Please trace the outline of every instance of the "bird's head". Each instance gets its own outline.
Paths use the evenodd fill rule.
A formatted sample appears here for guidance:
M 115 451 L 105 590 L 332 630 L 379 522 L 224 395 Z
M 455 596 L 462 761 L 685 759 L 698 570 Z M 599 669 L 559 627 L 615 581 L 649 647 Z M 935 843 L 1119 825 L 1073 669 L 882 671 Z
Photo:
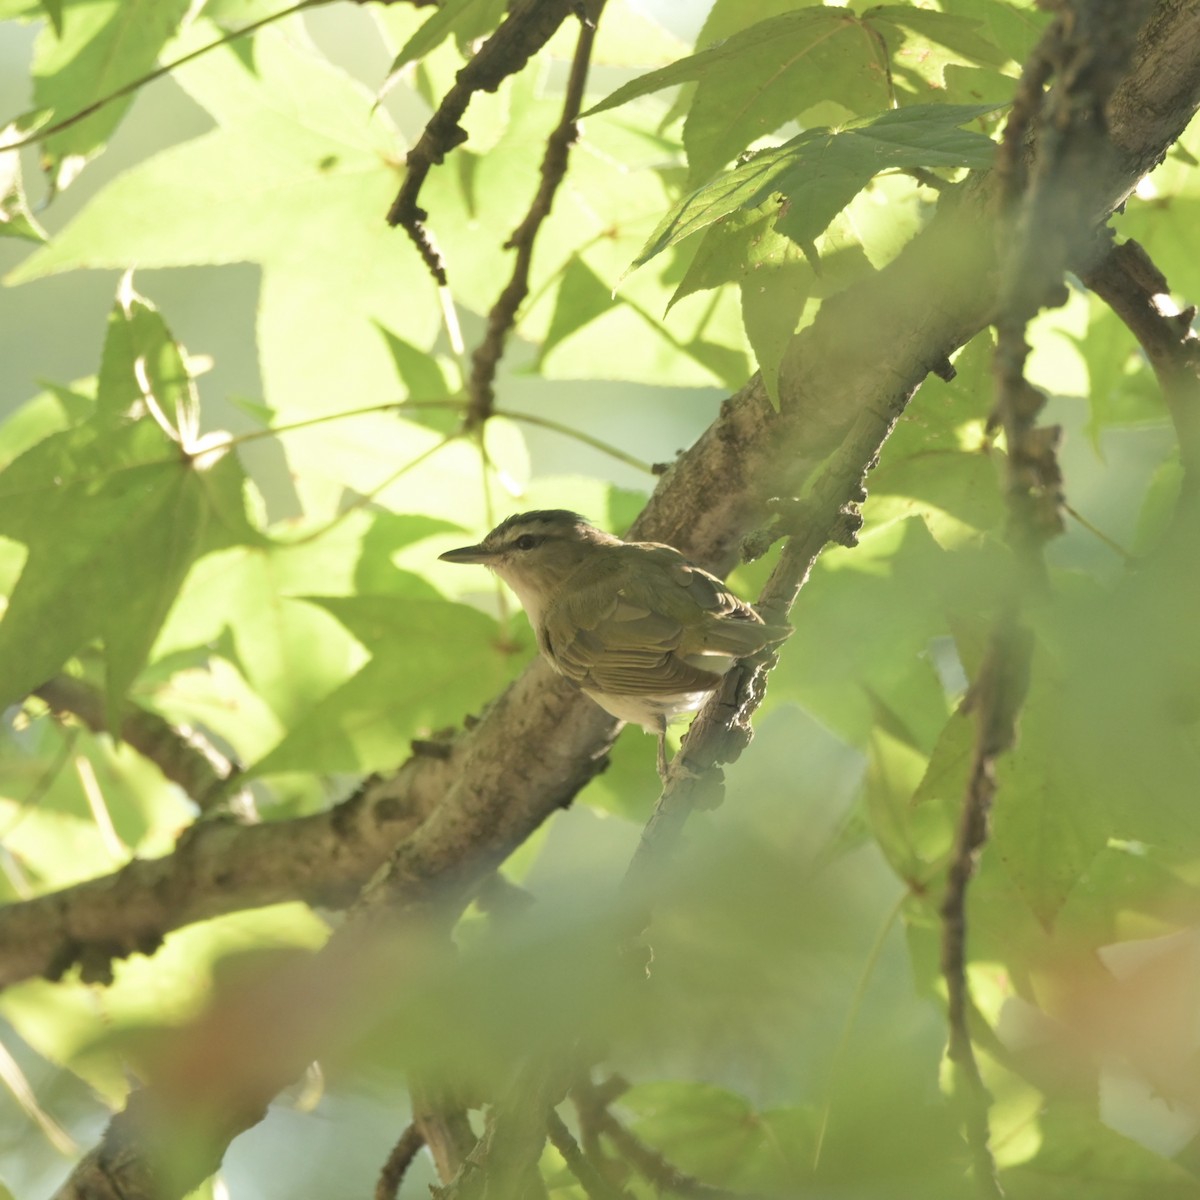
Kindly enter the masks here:
M 620 539 L 596 528 L 573 511 L 556 509 L 531 511 L 509 517 L 489 533 L 479 544 L 446 551 L 439 558 L 450 563 L 485 565 L 497 573 L 517 594 L 527 612 L 534 619 L 564 580 L 601 547 L 620 544 Z

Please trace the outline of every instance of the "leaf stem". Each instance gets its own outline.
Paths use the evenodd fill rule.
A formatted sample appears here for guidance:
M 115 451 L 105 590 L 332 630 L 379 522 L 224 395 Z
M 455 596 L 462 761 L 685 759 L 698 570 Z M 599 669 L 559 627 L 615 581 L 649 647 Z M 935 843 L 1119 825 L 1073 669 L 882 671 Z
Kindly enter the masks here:
M 655 473 L 651 465 L 613 445 L 591 435 L 575 429 L 552 419 L 533 414 L 506 409 L 501 410 L 497 409 L 495 415 L 543 428 L 578 441 L 642 472 L 653 476 Z
M 127 83 L 49 126 L 38 128 L 22 139 L 0 146 L 0 151 L 16 150 L 40 142 L 80 122 L 115 101 L 132 93 L 211 51 L 254 32 L 269 24 L 308 8 L 330 2 L 330 0 L 299 0 L 289 7 L 264 17 L 156 68 L 144 75 Z

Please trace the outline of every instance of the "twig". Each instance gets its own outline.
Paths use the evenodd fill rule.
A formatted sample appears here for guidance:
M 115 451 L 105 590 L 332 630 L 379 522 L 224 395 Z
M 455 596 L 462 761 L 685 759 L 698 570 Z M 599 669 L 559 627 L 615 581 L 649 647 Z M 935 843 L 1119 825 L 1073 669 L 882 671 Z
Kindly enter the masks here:
M 414 1081 L 410 1087 L 413 1111 L 413 1124 L 432 1156 L 438 1176 L 445 1183 L 449 1183 L 460 1170 L 475 1148 L 477 1140 L 471 1126 L 464 1106 L 444 1093 L 443 1089 L 423 1081 Z
M 495 414 L 517 422 L 537 426 L 562 435 L 594 449 L 647 475 L 654 476 L 662 473 L 651 464 L 611 444 L 584 432 L 540 415 L 506 409 L 494 409 Z
M 119 732 L 119 738 L 156 766 L 166 778 L 180 787 L 202 811 L 208 811 L 218 805 L 228 805 L 242 812 L 254 809 L 248 791 L 233 789 L 239 770 L 201 733 L 188 727 L 174 727 L 158 714 L 128 704 Z M 110 733 L 104 698 L 98 689 L 83 681 L 65 676 L 57 676 L 33 691 L 58 715 L 73 715 L 95 733 Z
M 547 1127 L 550 1140 L 562 1157 L 590 1200 L 630 1200 L 630 1193 L 625 1189 L 609 1181 L 584 1154 L 573 1136 L 557 1112 L 552 1109 L 548 1116 Z
M 493 411 L 495 374 L 519 307 L 528 294 L 530 269 L 535 241 L 542 225 L 549 216 L 557 190 L 565 177 L 570 149 L 578 139 L 579 131 L 577 120 L 581 109 L 598 20 L 605 0 L 598 0 L 590 14 L 581 17 L 580 30 L 564 96 L 562 114 L 559 123 L 549 136 L 541 165 L 539 186 L 527 213 L 504 245 L 504 249 L 516 249 L 516 255 L 510 280 L 489 312 L 485 337 L 472 355 L 472 368 L 468 384 L 469 403 L 466 418 L 468 428 L 484 424 Z
M 424 1144 L 424 1138 L 415 1123 L 410 1123 L 401 1134 L 384 1165 L 375 1189 L 375 1200 L 394 1200 L 408 1168 Z
M 1193 494 L 1200 489 L 1200 339 L 1190 326 L 1197 312 L 1193 305 L 1177 312 L 1170 299 L 1167 281 L 1140 245 L 1132 239 L 1116 246 L 1104 239 L 1104 253 L 1081 270 L 1082 281 L 1108 304 L 1136 337 L 1156 375 L 1178 439 L 1185 494 Z
M 331 2 L 329 0 L 301 0 L 291 6 L 254 21 L 145 74 L 129 82 L 62 119 L 47 126 L 39 127 L 22 139 L 0 145 L 0 152 L 15 150 L 40 142 L 82 121 L 108 105 L 171 73 L 180 67 L 214 50 L 250 34 L 274 22 L 308 8 Z
M 1043 545 L 1062 530 L 1064 497 L 1056 452 L 1060 430 L 1036 424 L 1046 398 L 1025 379 L 1026 325 L 1042 306 L 1065 301 L 1064 270 L 1091 238 L 1082 199 L 1111 156 L 1105 117 L 1107 102 L 1131 56 L 1137 30 L 1150 7 L 1146 0 L 1065 0 L 1025 67 L 995 166 L 1001 182 L 998 251 L 1000 271 L 994 366 L 996 398 L 990 424 L 1004 430 L 1007 468 L 1007 538 L 1014 555 L 1014 574 L 1000 607 L 978 675 L 964 704 L 976 714 L 977 730 L 970 771 L 952 851 L 940 914 L 942 922 L 941 967 L 948 992 L 948 1055 L 955 1068 L 955 1095 L 960 1105 L 977 1189 L 983 1197 L 1003 1197 L 990 1144 L 989 1095 L 976 1058 L 968 1017 L 973 1007 L 967 972 L 967 891 L 986 841 L 996 792 L 995 761 L 1015 744 L 1018 719 L 1029 684 L 1035 639 L 1021 617 L 1026 594 L 1047 588 Z M 1026 147 L 1036 137 L 1036 155 L 1030 169 L 1026 162 Z M 1044 86 L 1053 76 L 1058 82 L 1049 93 Z
M 459 123 L 475 91 L 495 92 L 506 78 L 522 70 L 530 58 L 551 38 L 573 7 L 574 0 L 522 0 L 459 73 L 417 141 L 406 157 L 406 177 L 387 215 L 388 224 L 404 228 L 440 288 L 447 286 L 446 266 L 431 234 L 424 224 L 429 214 L 416 203 L 430 168 L 442 162 L 448 153 L 467 140 L 467 133 Z
M 982 1196 L 1002 1197 L 990 1146 L 989 1112 L 991 1099 L 979 1069 L 968 1020 L 973 1004 L 966 972 L 967 956 L 966 897 L 978 857 L 988 838 L 989 817 L 996 790 L 995 760 L 1015 743 L 1017 718 L 1024 699 L 1033 647 L 1032 635 L 1019 624 L 1016 607 L 1011 607 L 997 624 L 978 679 L 967 698 L 976 713 L 978 729 L 967 787 L 950 858 L 946 888 L 940 910 L 942 925 L 941 968 L 947 987 L 948 1019 L 948 1057 L 957 1070 L 956 1095 L 963 1112 L 967 1143 L 971 1151 L 976 1185 Z
M 572 1088 L 572 1096 L 579 1110 L 581 1122 L 608 1138 L 616 1150 L 635 1170 L 660 1191 L 690 1200 L 766 1200 L 751 1194 L 732 1191 L 710 1185 L 681 1171 L 661 1154 L 630 1132 L 609 1110 L 610 1099 L 589 1080 Z
M 765 694 L 766 676 L 776 657 L 771 649 L 733 666 L 696 716 L 671 767 L 661 795 L 631 861 L 625 885 L 644 890 L 673 851 L 690 813 L 697 807 L 716 807 L 723 799 L 724 781 L 721 765 L 735 761 L 752 737 L 749 720 Z M 870 466 L 900 412 L 866 412 L 859 418 L 804 501 L 790 506 L 783 527 L 802 531 L 790 536 L 778 561 L 755 606 L 768 621 L 784 623 L 821 550 L 831 541 L 852 545 L 860 522 L 855 505 L 863 497 L 862 480 L 865 463 Z M 752 539 L 760 552 L 771 539 L 759 537 Z M 636 919 L 648 921 L 648 913 L 640 912 Z

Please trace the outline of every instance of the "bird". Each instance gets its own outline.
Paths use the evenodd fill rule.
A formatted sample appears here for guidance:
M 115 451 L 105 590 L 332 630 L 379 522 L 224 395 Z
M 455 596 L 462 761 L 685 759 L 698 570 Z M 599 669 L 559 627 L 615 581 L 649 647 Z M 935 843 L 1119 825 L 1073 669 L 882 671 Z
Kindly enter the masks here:
M 668 770 L 665 745 L 667 724 L 698 707 L 735 662 L 783 640 L 792 632 L 789 626 L 769 623 L 718 579 L 666 543 L 627 542 L 594 526 L 577 513 L 562 508 L 521 512 L 505 519 L 475 545 L 450 550 L 438 556 L 444 562 L 487 566 L 515 592 L 534 630 L 539 650 L 554 670 L 574 683 L 604 710 L 623 721 L 636 724 L 658 737 L 658 772 L 664 780 Z

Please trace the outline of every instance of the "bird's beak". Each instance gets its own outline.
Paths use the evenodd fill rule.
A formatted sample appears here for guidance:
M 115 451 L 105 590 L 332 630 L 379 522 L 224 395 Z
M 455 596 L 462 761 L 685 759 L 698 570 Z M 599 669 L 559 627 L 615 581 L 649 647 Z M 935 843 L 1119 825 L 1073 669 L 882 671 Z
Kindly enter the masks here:
M 480 545 L 473 545 L 450 550 L 440 555 L 439 560 L 459 564 L 487 564 L 494 556 L 493 552 Z

